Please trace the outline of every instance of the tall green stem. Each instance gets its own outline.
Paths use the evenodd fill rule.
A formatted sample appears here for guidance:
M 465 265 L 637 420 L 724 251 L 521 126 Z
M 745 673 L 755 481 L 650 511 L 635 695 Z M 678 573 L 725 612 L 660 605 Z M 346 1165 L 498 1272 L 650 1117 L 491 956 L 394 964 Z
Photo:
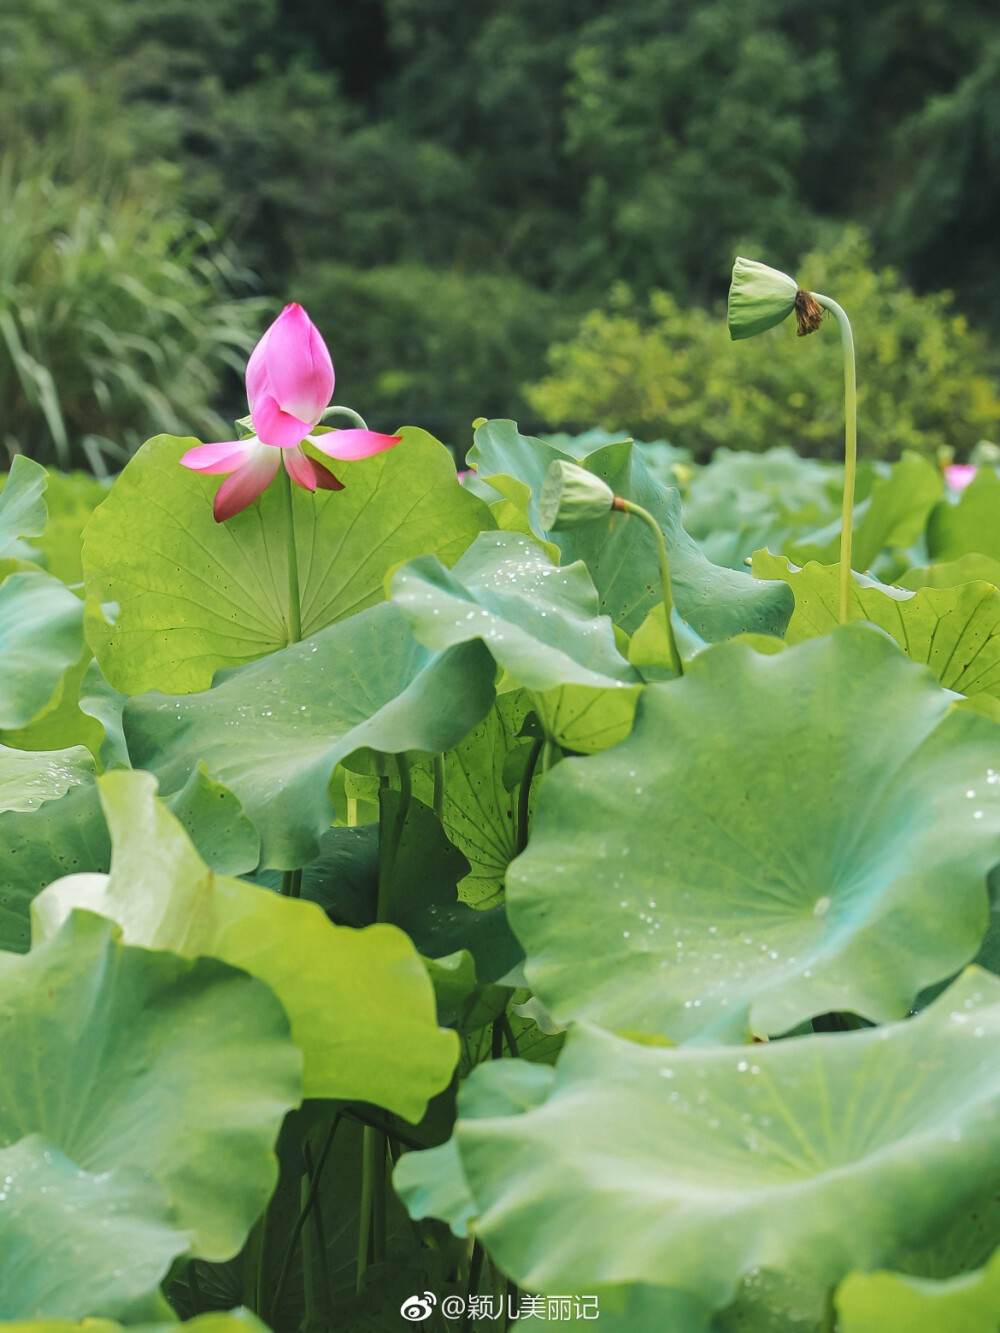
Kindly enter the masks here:
M 446 788 L 446 770 L 445 757 L 443 753 L 434 754 L 433 765 L 433 809 L 439 820 L 443 820 L 444 803 Z
M 362 1163 L 362 1184 L 357 1263 L 356 1291 L 361 1292 L 369 1265 L 383 1263 L 385 1258 L 386 1136 L 381 1132 L 367 1125 L 363 1128 Z
M 827 1293 L 822 1320 L 820 1327 L 821 1333 L 836 1333 L 838 1321 L 834 1300 L 835 1289 L 831 1288 Z
M 471 1297 L 478 1295 L 480 1286 L 485 1253 L 482 1245 L 478 1239 L 473 1244 L 466 1295 L 465 1310 L 461 1327 L 461 1333 L 467 1333 L 472 1328 L 473 1318 L 470 1308 L 471 1304 Z
M 664 607 L 667 637 L 671 661 L 670 665 L 679 675 L 683 675 L 683 664 L 676 642 L 671 617 L 673 606 L 672 591 L 666 542 L 662 530 L 653 516 L 645 508 L 616 495 L 613 508 L 643 519 L 655 537 Z
M 280 469 L 281 487 L 284 501 L 288 579 L 288 631 L 287 644 L 292 644 L 301 641 L 301 615 L 297 552 L 295 538 L 291 479 L 283 465 Z
M 844 365 L 845 447 L 845 460 L 840 557 L 839 619 L 841 625 L 849 621 L 849 602 L 851 582 L 853 519 L 857 455 L 857 410 L 855 349 L 852 329 L 848 316 L 839 304 L 825 295 L 812 293 L 818 304 L 831 312 L 837 321 L 841 336 Z
M 280 891 L 283 896 L 297 898 L 301 896 L 301 891 L 303 871 L 299 869 L 283 871 Z
M 385 1255 L 386 1134 L 370 1124 L 365 1124 L 363 1132 L 361 1212 L 360 1216 L 357 1263 L 357 1292 L 361 1291 L 368 1263 L 382 1263 Z M 399 785 L 399 800 L 395 819 L 387 837 L 383 828 L 380 840 L 380 864 L 376 921 L 385 921 L 387 890 L 392 878 L 412 799 L 412 784 L 409 763 L 404 752 L 395 756 Z
M 397 812 L 389 838 L 380 838 L 380 865 L 378 899 L 376 917 L 377 922 L 384 922 L 385 898 L 385 889 L 391 880 L 403 835 L 412 797 L 412 784 L 409 763 L 404 753 L 398 753 L 395 758 L 399 782 L 399 801 Z

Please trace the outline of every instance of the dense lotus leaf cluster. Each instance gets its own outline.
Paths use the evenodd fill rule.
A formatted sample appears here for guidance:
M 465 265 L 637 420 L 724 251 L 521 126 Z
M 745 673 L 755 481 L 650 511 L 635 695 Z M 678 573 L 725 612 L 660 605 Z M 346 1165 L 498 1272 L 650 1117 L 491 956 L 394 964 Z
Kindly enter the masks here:
M 430 1292 L 428 1327 L 445 1328 L 443 1302 L 599 1300 L 601 1327 L 628 1333 L 829 1333 L 994 1329 L 1000 1316 L 1000 954 L 988 880 L 1000 856 L 1000 477 L 984 466 L 960 495 L 918 457 L 859 471 L 849 622 L 838 624 L 840 471 L 779 450 L 694 467 L 675 451 L 612 437 L 534 439 L 497 420 L 477 424 L 466 485 L 440 442 L 406 427 L 396 448 L 338 465 L 343 491 L 291 495 L 303 637 L 293 642 L 281 493 L 276 486 L 221 525 L 211 514 L 216 480 L 179 466 L 194 440 L 150 439 L 110 487 L 15 459 L 0 498 L 0 1322 L 28 1333 L 168 1328 L 181 1318 L 207 1333 L 401 1327 L 401 1306 Z M 552 531 L 538 505 L 551 467 L 587 472 L 601 504 Z M 610 493 L 645 509 L 666 538 L 675 607 L 667 636 L 655 534 L 605 501 Z

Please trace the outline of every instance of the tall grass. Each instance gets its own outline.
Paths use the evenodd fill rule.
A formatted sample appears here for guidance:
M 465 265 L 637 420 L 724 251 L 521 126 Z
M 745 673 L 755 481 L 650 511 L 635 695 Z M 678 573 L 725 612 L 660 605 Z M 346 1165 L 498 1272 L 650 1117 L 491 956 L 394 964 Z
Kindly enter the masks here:
M 9 456 L 19 452 L 65 467 L 87 465 L 99 476 L 117 468 L 146 436 L 161 431 L 217 438 L 228 429 L 211 406 L 229 374 L 241 372 L 261 315 L 260 302 L 246 295 L 250 279 L 208 227 L 187 217 L 172 203 L 169 183 L 155 175 L 87 185 L 56 179 L 37 155 L 9 154 L 0 167 L 0 444 Z

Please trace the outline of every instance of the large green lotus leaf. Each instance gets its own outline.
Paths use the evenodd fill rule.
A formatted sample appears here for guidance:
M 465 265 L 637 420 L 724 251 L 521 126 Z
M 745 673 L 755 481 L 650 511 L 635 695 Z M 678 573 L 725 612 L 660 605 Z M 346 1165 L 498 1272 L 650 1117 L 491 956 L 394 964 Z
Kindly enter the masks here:
M 298 1333 L 301 1328 L 321 1333 L 394 1333 L 407 1325 L 400 1315 L 401 1302 L 414 1293 L 430 1289 L 440 1298 L 456 1289 L 448 1271 L 460 1252 L 455 1244 L 425 1246 L 390 1189 L 386 1191 L 384 1227 L 389 1262 L 369 1271 L 360 1300 L 357 1290 L 358 1233 L 362 1190 L 363 1126 L 334 1108 L 306 1104 L 301 1113 L 286 1119 L 278 1149 L 282 1173 L 259 1244 L 225 1265 L 195 1264 L 200 1306 L 229 1307 L 253 1291 L 260 1272 L 264 1296 L 262 1315 L 278 1333 Z M 316 1164 L 328 1148 L 313 1207 L 298 1244 L 289 1257 L 289 1237 L 301 1211 L 311 1163 Z M 172 1284 L 169 1292 L 183 1315 L 191 1308 L 190 1288 L 184 1278 Z M 269 1300 L 288 1257 L 290 1261 L 280 1300 Z M 385 1308 L 396 1291 L 393 1307 Z M 307 1302 L 311 1316 L 304 1320 Z
M 23 751 L 0 745 L 0 813 L 11 811 L 24 812 L 34 810 L 47 802 L 62 797 L 72 788 L 83 785 L 93 778 L 94 768 L 93 759 L 89 751 L 79 746 L 50 751 Z
M 4 1077 L 0 1086 L 0 1147 L 37 1132 L 84 1170 L 96 1174 L 121 1166 L 146 1170 L 165 1187 L 176 1210 L 177 1226 L 193 1232 L 192 1251 L 208 1258 L 226 1259 L 238 1250 L 274 1186 L 277 1173 L 272 1148 L 284 1114 L 300 1100 L 301 1055 L 290 1039 L 285 1012 L 265 984 L 213 958 L 182 959 L 170 953 L 125 947 L 111 922 L 77 911 L 57 934 L 23 955 L 0 954 L 0 1045 L 4 1052 Z
M 185 1321 L 184 1326 L 190 1333 L 269 1333 L 268 1329 L 249 1310 L 239 1309 L 228 1311 L 207 1313 Z M 18 1320 L 3 1325 L 8 1333 L 124 1333 L 123 1325 L 99 1319 L 86 1319 L 81 1323 L 58 1320 Z M 175 1320 L 153 1324 L 131 1325 L 128 1333 L 177 1333 L 179 1323 Z
M 358 928 L 384 921 L 405 931 L 428 965 L 429 960 L 448 960 L 444 969 L 429 968 L 442 1013 L 441 981 L 445 979 L 452 994 L 460 984 L 466 993 L 480 983 L 496 983 L 524 956 L 508 925 L 503 905 L 477 910 L 461 900 L 456 887 L 470 872 L 469 860 L 447 839 L 438 816 L 422 800 L 411 798 L 403 812 L 398 790 L 374 788 L 377 779 L 359 779 L 373 789 L 380 822 L 363 828 L 332 828 L 323 836 L 321 857 L 304 869 L 300 896 L 319 903 L 333 922 Z M 277 889 L 281 878 L 273 871 L 255 875 L 255 881 Z M 380 860 L 379 843 L 392 849 Z
M 522 690 L 499 695 L 486 717 L 445 754 L 445 796 L 442 822 L 446 835 L 470 863 L 470 871 L 459 883 L 459 892 L 464 901 L 478 907 L 494 907 L 501 899 L 507 866 L 516 853 L 517 835 L 515 815 L 516 796 L 504 784 L 504 766 L 508 755 L 518 744 L 518 735 L 530 710 L 530 701 Z M 413 772 L 413 792 L 427 804 L 433 804 L 433 779 L 430 770 L 424 766 Z
M 104 768 L 125 767 L 130 766 L 123 730 L 122 717 L 126 696 L 117 691 L 105 680 L 95 659 L 91 659 L 82 679 L 79 694 L 79 704 L 81 711 L 95 721 L 101 729 L 102 737 L 99 747 L 98 757 Z
M 45 887 L 60 877 L 77 872 L 106 872 L 110 863 L 110 841 L 96 786 L 91 782 L 70 788 L 64 796 L 33 810 L 0 812 L 0 949 L 19 952 L 27 951 L 30 937 L 29 912 L 32 899 Z
M 902 575 L 898 581 L 900 587 L 916 590 L 925 587 L 947 588 L 981 580 L 1000 587 L 1000 558 L 970 553 L 952 560 L 914 568 Z
M 912 660 L 927 664 L 945 687 L 967 695 L 986 694 L 1000 698 L 1000 592 L 993 584 L 980 581 L 952 587 L 925 587 L 915 592 L 882 584 L 853 573 L 850 587 L 849 618 L 870 621 L 886 631 Z M 798 570 L 785 559 L 760 552 L 754 555 L 754 572 L 762 577 L 783 579 L 795 594 L 795 609 L 786 632 L 786 642 L 794 644 L 831 631 L 839 621 L 839 565 L 826 566 L 811 563 Z
M 393 1171 L 393 1186 L 413 1219 L 420 1220 L 429 1217 L 445 1221 L 456 1236 L 466 1238 L 477 1211 L 477 1205 L 469 1190 L 462 1168 L 457 1142 L 454 1135 L 443 1144 L 423 1151 L 404 1153 Z
M 66 671 L 79 661 L 83 645 L 83 604 L 61 583 L 42 571 L 27 569 L 11 573 L 0 585 L 0 678 L 4 682 L 0 697 L 0 731 L 24 727 L 49 705 Z
M 879 631 L 856 624 L 767 657 L 740 643 L 717 645 L 695 658 L 680 681 L 650 686 L 641 694 L 633 734 L 614 749 L 592 758 L 567 760 L 545 776 L 527 850 L 507 871 L 509 921 L 525 949 L 527 981 L 559 1022 L 583 1018 L 617 1029 L 662 1033 L 674 1040 L 782 1032 L 819 1013 L 847 1010 L 878 1020 L 901 1016 L 922 988 L 953 973 L 975 955 L 987 924 L 986 874 L 1000 855 L 1000 726 L 963 708 Z
M 929 554 L 934 562 L 950 562 L 968 554 L 973 554 L 1000 560 L 1000 531 L 996 519 L 1000 502 L 1000 478 L 994 470 L 980 468 L 976 476 L 957 501 L 942 500 L 934 508 L 927 523 L 927 539 Z
M 0 492 L 0 559 L 32 559 L 36 553 L 22 541 L 22 537 L 37 537 L 42 533 L 46 522 L 46 505 L 43 497 L 48 481 L 46 470 L 38 463 L 23 455 L 16 455 Z
M 238 880 L 213 875 L 172 814 L 155 797 L 155 779 L 145 773 L 123 771 L 105 774 L 98 783 L 114 846 L 110 875 L 74 875 L 52 884 L 32 907 L 33 939 L 52 938 L 73 909 L 86 908 L 120 924 L 126 943 L 190 957 L 211 956 L 264 980 L 286 1009 L 293 1039 L 303 1053 L 304 1096 L 366 1101 L 382 1105 L 414 1122 L 423 1115 L 428 1099 L 447 1085 L 457 1059 L 457 1038 L 437 1027 L 433 991 L 416 951 L 401 931 L 387 924 L 360 931 L 332 925 L 317 905 Z
M 133 764 L 157 773 L 163 793 L 170 795 L 186 783 L 199 763 L 234 792 L 261 835 L 263 866 L 289 869 L 301 866 L 317 856 L 320 836 L 335 818 L 327 790 L 335 764 L 362 746 L 394 753 L 415 749 L 433 753 L 451 748 L 485 716 L 493 697 L 494 662 L 481 642 L 470 642 L 438 654 L 417 644 L 399 609 L 385 602 L 264 659 L 226 675 L 211 691 L 174 697 L 154 694 L 131 699 L 124 708 L 124 729 Z
M 285 523 L 281 487 L 272 485 L 253 506 L 220 525 L 212 517 L 212 499 L 219 481 L 183 468 L 178 460 L 195 441 L 161 435 L 147 442 L 132 458 L 85 529 L 83 554 L 88 596 L 96 602 L 118 604 L 115 624 L 88 621 L 88 634 L 104 675 L 114 687 L 128 694 L 153 689 L 186 693 L 208 688 L 217 669 L 239 665 L 280 649 L 288 642 L 288 592 Z M 450 452 L 425 432 L 404 427 L 402 444 L 370 459 L 336 465 L 345 491 L 308 493 L 294 486 L 293 503 L 304 636 L 383 600 L 384 576 L 401 562 L 429 552 L 452 564 L 479 531 L 496 526 L 486 505 L 459 485 Z
M 961 1333 L 993 1333 L 1000 1324 L 1000 1250 L 984 1268 L 943 1281 L 932 1281 L 892 1272 L 855 1273 L 849 1276 L 838 1289 L 836 1303 L 841 1333 Z
M 745 632 L 781 634 L 792 610 L 791 596 L 739 572 L 711 564 L 681 526 L 679 493 L 653 476 L 640 451 L 630 440 L 606 445 L 588 454 L 582 465 L 604 479 L 616 493 L 646 508 L 659 524 L 667 540 L 674 597 L 679 613 L 706 640 L 711 642 Z M 600 609 L 631 634 L 661 599 L 656 542 L 644 521 L 619 513 L 554 535 L 566 561 L 584 560 L 600 596 Z M 532 498 L 528 511 L 535 534 L 543 537 L 537 514 L 537 495 L 551 460 L 570 457 L 552 446 L 519 435 L 513 421 L 492 421 L 478 428 L 470 460 L 493 485 L 506 474 L 531 488 Z
M 83 531 L 93 512 L 109 493 L 109 484 L 81 471 L 65 473 L 53 470 L 48 473 L 46 496 L 48 519 L 38 544 L 43 562 L 50 573 L 65 583 L 74 585 L 83 583 L 82 550 Z
M 460 1095 L 456 1136 L 464 1176 L 477 1208 L 475 1230 L 502 1269 L 528 1290 L 586 1292 L 595 1284 L 643 1282 L 689 1291 L 717 1309 L 731 1301 L 741 1278 L 756 1268 L 794 1275 L 798 1282 L 826 1291 L 853 1270 L 891 1265 L 900 1250 L 932 1239 L 954 1213 L 992 1197 L 1000 1183 L 1000 980 L 970 968 L 948 992 L 915 1019 L 883 1028 L 742 1047 L 666 1049 L 635 1044 L 588 1025 L 571 1031 L 547 1097 L 525 1096 L 517 1061 L 490 1062 L 474 1071 Z
M 497 661 L 517 683 L 531 690 L 547 690 L 570 684 L 604 688 L 638 683 L 638 676 L 617 650 L 611 620 L 599 614 L 598 595 L 583 563 L 557 567 L 535 541 L 516 533 L 481 533 L 450 572 L 436 557 L 422 557 L 399 569 L 392 578 L 391 594 L 421 642 L 438 651 L 475 638 L 484 641 Z
M 338 825 L 327 830 L 321 839 L 319 856 L 303 868 L 300 892 L 301 898 L 318 904 L 335 924 L 359 927 L 375 921 L 379 875 L 379 826 L 377 822 L 353 827 Z M 252 881 L 278 891 L 283 879 L 281 871 L 257 871 L 250 877 Z
M 599 688 L 576 685 L 566 685 L 553 690 L 532 691 L 531 699 L 545 733 L 565 749 L 580 753 L 596 753 L 618 743 L 631 731 L 641 686 Z
M 64 748 L 71 745 L 84 745 L 97 759 L 100 755 L 105 736 L 102 725 L 81 708 L 81 693 L 84 681 L 91 666 L 95 665 L 89 647 L 84 645 L 79 660 L 64 672 L 51 699 L 42 712 L 24 727 L 0 731 L 0 740 L 13 747 L 26 750 L 44 750 Z
M 95 1173 L 85 1171 L 35 1132 L 0 1151 L 0 1320 L 77 1319 L 92 1316 L 126 1319 L 130 1323 L 160 1314 L 159 1286 L 174 1258 L 188 1250 L 191 1234 L 176 1229 L 167 1192 L 156 1180 L 135 1166 L 121 1166 Z
M 183 787 L 165 802 L 187 833 L 201 856 L 214 873 L 226 875 L 243 875 L 255 869 L 260 861 L 260 839 L 255 827 L 243 811 L 241 804 L 231 791 L 208 775 L 204 765 L 199 764 Z
M 473 958 L 479 983 L 497 983 L 524 957 L 510 930 L 503 905 L 478 910 L 459 900 L 456 886 L 469 870 L 468 860 L 449 842 L 435 813 L 419 800 L 413 800 L 403 812 L 398 791 L 381 792 L 381 822 L 383 844 L 393 836 L 396 848 L 388 864 L 384 860 L 378 896 L 383 919 L 405 930 L 424 957 L 442 958 L 465 948 Z

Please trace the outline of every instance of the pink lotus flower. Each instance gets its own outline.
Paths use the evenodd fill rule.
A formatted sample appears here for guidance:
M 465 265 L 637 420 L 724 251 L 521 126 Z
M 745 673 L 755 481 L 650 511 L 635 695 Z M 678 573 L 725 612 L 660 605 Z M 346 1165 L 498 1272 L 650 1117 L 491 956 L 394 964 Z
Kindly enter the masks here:
M 952 464 L 944 467 L 944 474 L 947 485 L 954 491 L 962 491 L 969 485 L 976 475 L 978 468 L 973 464 Z
M 344 489 L 342 483 L 325 466 L 308 456 L 301 447 L 305 439 L 331 458 L 357 461 L 397 445 L 401 439 L 357 428 L 312 435 L 332 397 L 335 380 L 333 364 L 324 340 L 300 304 L 289 304 L 266 331 L 250 355 L 246 370 L 247 394 L 255 435 L 243 440 L 202 444 L 188 451 L 181 460 L 182 465 L 204 474 L 229 474 L 216 493 L 213 512 L 217 523 L 231 518 L 254 502 L 274 479 L 282 462 L 291 480 L 313 493 L 318 488 L 334 490 Z

